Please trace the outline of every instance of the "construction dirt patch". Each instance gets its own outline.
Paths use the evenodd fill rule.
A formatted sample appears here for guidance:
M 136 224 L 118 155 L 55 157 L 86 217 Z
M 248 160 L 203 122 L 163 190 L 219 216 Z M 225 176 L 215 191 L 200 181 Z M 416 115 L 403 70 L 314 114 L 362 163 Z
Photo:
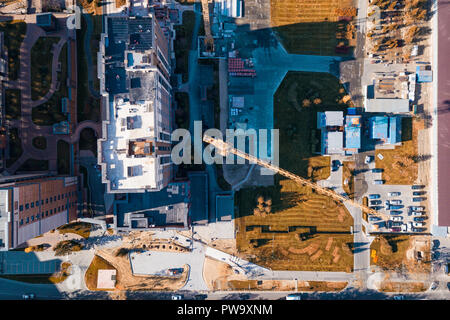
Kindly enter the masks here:
M 104 249 L 96 251 L 96 254 L 107 262 L 117 270 L 116 288 L 119 290 L 131 291 L 146 290 L 152 290 L 175 291 L 181 289 L 186 284 L 189 273 L 189 268 L 186 264 L 182 273 L 179 277 L 146 276 L 136 276 L 132 273 L 128 254 L 119 254 L 120 248 L 113 248 L 111 249 Z
M 431 245 L 430 240 L 422 236 L 410 236 L 406 235 L 384 236 L 379 235 L 371 244 L 371 264 L 380 267 L 384 270 L 392 270 L 397 271 L 406 269 L 409 274 L 420 273 L 430 273 L 431 271 Z
M 424 161 L 418 154 L 418 131 L 424 129 L 424 121 L 413 118 L 402 118 L 402 144 L 394 149 L 387 150 L 377 149 L 375 159 L 376 168 L 383 169 L 382 178 L 385 182 L 385 184 L 400 185 L 410 185 L 415 183 L 418 177 L 418 170 L 419 162 Z M 382 161 L 377 155 L 382 154 Z

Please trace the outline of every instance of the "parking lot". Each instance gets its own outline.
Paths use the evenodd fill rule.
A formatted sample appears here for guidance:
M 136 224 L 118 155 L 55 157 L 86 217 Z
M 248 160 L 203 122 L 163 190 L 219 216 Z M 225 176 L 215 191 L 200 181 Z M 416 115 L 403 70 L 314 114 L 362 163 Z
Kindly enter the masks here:
M 430 222 L 427 209 L 424 205 L 424 201 L 413 201 L 413 198 L 427 198 L 427 193 L 426 188 L 413 189 L 411 185 L 395 185 L 375 184 L 374 181 L 381 180 L 382 172 L 373 172 L 376 163 L 372 161 L 368 164 L 369 170 L 364 173 L 365 179 L 367 183 L 367 192 L 363 195 L 368 197 L 368 203 L 369 207 L 389 216 L 391 222 L 387 222 L 379 219 L 375 221 L 375 218 L 369 218 L 369 221 L 373 227 L 372 232 L 383 232 L 422 233 L 428 231 Z M 415 213 L 410 207 L 423 207 L 419 210 L 422 214 Z M 386 208 L 386 201 L 389 201 L 391 206 L 389 211 Z M 376 198 L 370 199 L 369 195 L 378 195 Z M 401 194 L 396 196 L 389 193 L 396 192 Z M 413 195 L 413 192 L 420 192 L 422 195 Z M 392 200 L 400 200 L 400 203 L 392 203 Z M 413 224 L 419 222 L 419 224 Z

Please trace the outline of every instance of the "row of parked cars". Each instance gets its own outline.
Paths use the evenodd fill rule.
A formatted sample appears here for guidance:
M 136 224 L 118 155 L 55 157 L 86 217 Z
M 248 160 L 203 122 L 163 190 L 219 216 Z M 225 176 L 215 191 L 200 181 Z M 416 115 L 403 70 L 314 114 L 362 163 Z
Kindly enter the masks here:
M 422 232 L 426 230 L 426 215 L 424 206 L 409 206 L 408 211 L 408 216 L 412 216 L 412 221 L 405 223 L 402 215 L 404 206 L 403 201 L 399 199 L 389 199 L 385 201 L 384 205 L 379 194 L 369 194 L 368 198 L 370 207 L 375 210 L 385 209 L 391 216 L 389 220 L 385 223 L 381 218 L 374 216 L 369 216 L 369 222 L 381 223 L 377 226 L 387 228 L 394 232 Z M 401 192 L 392 191 L 388 193 L 388 197 L 397 197 L 401 196 Z M 425 194 L 425 191 L 413 191 L 413 196 L 421 196 Z M 416 190 L 422 189 L 426 186 L 420 185 L 414 185 L 411 189 Z M 412 201 L 417 202 L 425 200 L 425 197 L 416 198 L 418 197 L 413 197 Z

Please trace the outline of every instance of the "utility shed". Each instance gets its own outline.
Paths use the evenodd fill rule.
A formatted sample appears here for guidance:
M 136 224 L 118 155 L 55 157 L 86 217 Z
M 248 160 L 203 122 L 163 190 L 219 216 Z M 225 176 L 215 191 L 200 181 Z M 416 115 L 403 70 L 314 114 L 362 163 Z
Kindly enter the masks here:
M 379 113 L 409 113 L 409 99 L 396 99 L 368 99 L 366 102 L 366 112 Z

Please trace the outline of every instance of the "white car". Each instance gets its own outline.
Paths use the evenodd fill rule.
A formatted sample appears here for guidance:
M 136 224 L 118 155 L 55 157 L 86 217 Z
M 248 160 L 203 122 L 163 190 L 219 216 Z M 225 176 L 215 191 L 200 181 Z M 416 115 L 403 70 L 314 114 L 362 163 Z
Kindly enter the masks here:
M 413 226 L 416 227 L 423 227 L 426 225 L 424 223 L 420 222 L 413 222 Z
M 421 216 L 425 214 L 425 212 L 415 211 L 412 212 L 414 216 Z
M 399 196 L 402 194 L 399 192 L 389 192 L 388 195 L 390 197 Z
M 398 205 L 402 204 L 402 200 L 390 200 L 390 203 L 394 205 Z
M 403 219 L 403 217 L 401 216 L 392 216 L 389 218 L 393 221 L 402 221 Z
M 173 300 L 182 300 L 183 298 L 183 296 L 182 295 L 174 294 L 176 295 L 172 295 L 171 298 Z
M 368 164 L 372 161 L 372 157 L 370 156 L 366 156 L 365 158 L 365 162 L 364 160 L 365 164 Z
M 301 300 L 301 295 L 297 294 L 290 294 L 286 296 L 286 300 Z

